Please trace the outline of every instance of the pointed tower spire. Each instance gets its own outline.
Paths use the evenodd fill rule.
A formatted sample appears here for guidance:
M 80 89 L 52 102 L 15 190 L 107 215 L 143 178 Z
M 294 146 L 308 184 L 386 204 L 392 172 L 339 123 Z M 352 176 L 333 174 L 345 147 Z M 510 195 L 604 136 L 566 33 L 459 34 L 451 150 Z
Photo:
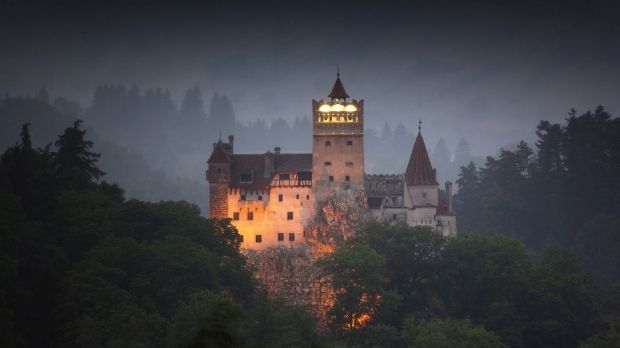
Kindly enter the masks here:
M 415 185 L 438 185 L 429 157 L 421 132 L 421 119 L 419 122 L 419 132 L 416 138 L 405 174 L 405 179 L 408 186 Z
M 345 99 L 349 97 L 349 96 L 345 90 L 341 80 L 340 81 L 339 66 L 337 66 L 337 78 L 328 97 L 332 99 Z

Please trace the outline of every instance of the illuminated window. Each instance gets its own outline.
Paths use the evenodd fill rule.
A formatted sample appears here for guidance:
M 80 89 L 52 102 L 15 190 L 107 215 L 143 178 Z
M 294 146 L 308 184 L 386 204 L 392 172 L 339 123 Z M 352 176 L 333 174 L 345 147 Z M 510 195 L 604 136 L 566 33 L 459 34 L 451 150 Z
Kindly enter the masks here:
M 278 241 L 284 241 L 284 233 L 278 233 Z
M 295 233 L 289 233 L 289 241 L 295 241 Z
M 287 220 L 293 220 L 293 212 L 287 212 Z
M 233 215 L 233 220 L 239 220 L 240 215 L 239 212 L 234 212 Z
M 253 220 L 253 212 L 248 212 L 247 215 L 247 220 Z
M 281 202 L 283 201 L 283 196 L 284 195 L 280 194 L 278 196 L 278 201 Z
M 262 235 L 256 235 L 255 238 L 255 242 L 257 243 L 261 243 L 262 241 Z

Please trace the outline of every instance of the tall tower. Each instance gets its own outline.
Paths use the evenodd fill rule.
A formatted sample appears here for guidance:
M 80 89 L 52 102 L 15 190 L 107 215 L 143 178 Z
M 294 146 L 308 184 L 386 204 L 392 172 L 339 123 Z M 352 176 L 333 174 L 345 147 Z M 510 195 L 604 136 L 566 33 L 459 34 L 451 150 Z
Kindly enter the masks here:
M 213 144 L 213 151 L 208 160 L 207 180 L 209 184 L 209 217 L 214 218 L 228 218 L 228 198 L 231 170 L 231 157 L 233 150 L 233 137 L 230 135 L 228 144 L 224 143 L 220 140 Z
M 312 159 L 313 173 L 312 188 L 318 204 L 325 199 L 332 188 L 341 188 L 362 189 L 364 185 L 364 143 L 363 132 L 364 128 L 363 107 L 363 100 L 358 101 L 354 99 L 348 100 L 349 96 L 346 92 L 338 73 L 332 89 L 328 96 L 329 100 L 312 101 L 313 115 L 313 155 Z

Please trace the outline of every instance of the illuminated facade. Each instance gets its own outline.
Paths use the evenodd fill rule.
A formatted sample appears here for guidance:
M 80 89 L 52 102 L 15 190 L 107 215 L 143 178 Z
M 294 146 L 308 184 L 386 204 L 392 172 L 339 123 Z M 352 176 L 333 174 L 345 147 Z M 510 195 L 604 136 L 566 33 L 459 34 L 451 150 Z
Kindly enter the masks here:
M 213 150 L 208 160 L 207 180 L 209 184 L 210 200 L 209 216 L 216 218 L 230 218 L 243 237 L 242 248 L 261 249 L 273 246 L 292 246 L 305 244 L 304 227 L 315 212 L 317 205 L 327 197 L 332 189 L 344 189 L 365 190 L 371 215 L 381 220 L 412 225 L 426 225 L 435 227 L 444 235 L 456 235 L 456 221 L 451 202 L 451 183 L 446 183 L 446 194 L 440 197 L 434 170 L 431 166 L 421 133 L 419 133 L 413 148 L 406 173 L 402 175 L 364 175 L 364 100 L 350 99 L 338 75 L 327 100 L 312 101 L 313 128 L 312 154 L 285 154 L 277 147 L 263 154 L 234 154 L 234 137 L 230 135 L 228 143 L 219 141 L 213 145 Z

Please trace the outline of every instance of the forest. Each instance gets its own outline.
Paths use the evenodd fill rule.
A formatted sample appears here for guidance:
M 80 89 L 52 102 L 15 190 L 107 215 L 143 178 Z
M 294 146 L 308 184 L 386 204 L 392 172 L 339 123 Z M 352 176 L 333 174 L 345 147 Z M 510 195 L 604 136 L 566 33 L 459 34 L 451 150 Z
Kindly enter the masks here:
M 128 150 L 103 137 L 105 124 L 92 130 L 74 116 L 84 114 L 71 102 L 59 100 L 50 103 L 43 95 L 36 98 L 5 98 L 2 105 L 3 124 L 25 120 L 11 137 L 14 141 L 0 157 L 0 345 L 8 347 L 38 346 L 87 347 L 446 347 L 617 347 L 619 343 L 620 303 L 620 240 L 617 233 L 620 211 L 620 122 L 601 107 L 579 115 L 572 110 L 563 125 L 542 121 L 536 129 L 538 140 L 533 147 L 523 142 L 514 150 L 501 150 L 496 157 L 488 157 L 483 165 L 469 164 L 461 168 L 455 202 L 460 231 L 457 237 L 445 238 L 428 229 L 369 222 L 318 263 L 338 291 L 329 328 L 319 329 L 304 308 L 288 306 L 277 299 L 268 299 L 252 276 L 252 272 L 239 248 L 241 237 L 228 221 L 202 217 L 200 207 L 187 201 L 151 197 L 149 201 L 126 197 L 122 183 L 109 182 L 105 172 L 116 162 L 133 158 Z M 156 128 L 129 137 L 138 144 L 155 138 Z M 38 129 L 45 145 L 36 146 L 30 129 Z M 104 161 L 106 150 L 117 148 L 120 156 Z M 140 170 L 147 175 L 155 171 L 146 165 Z M 163 154 L 171 149 L 159 143 L 160 149 Z M 117 122 L 133 122 L 121 116 Z

